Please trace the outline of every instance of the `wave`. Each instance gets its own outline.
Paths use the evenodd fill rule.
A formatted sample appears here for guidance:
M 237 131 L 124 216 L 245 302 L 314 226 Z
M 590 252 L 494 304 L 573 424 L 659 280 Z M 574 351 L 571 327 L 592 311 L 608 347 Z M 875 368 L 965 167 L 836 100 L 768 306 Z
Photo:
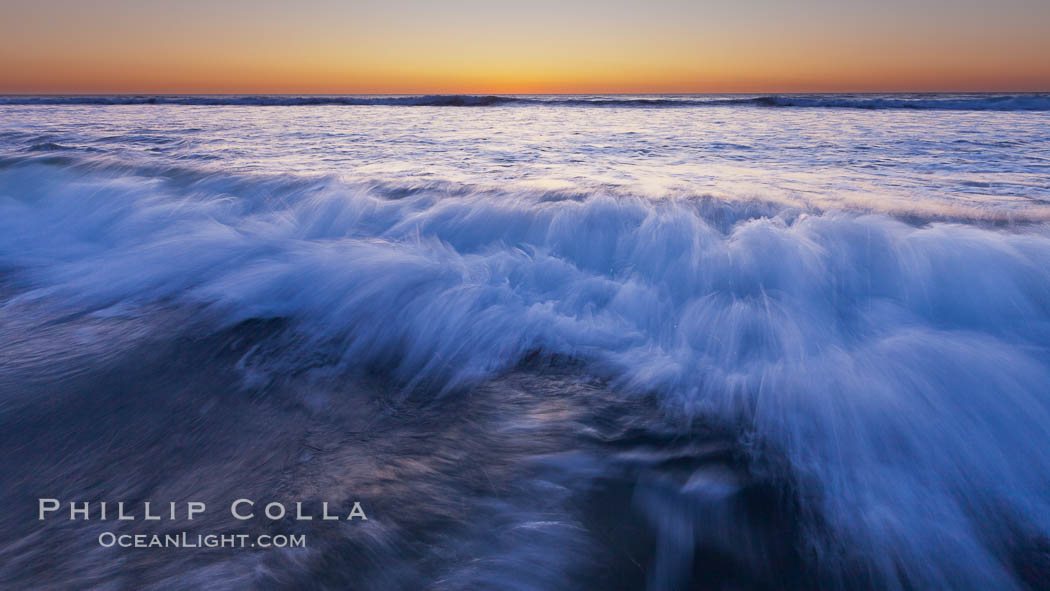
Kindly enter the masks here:
M 338 181 L 208 174 L 169 176 L 112 168 L 77 168 L 53 159 L 0 166 L 0 268 L 16 269 L 25 298 L 92 313 L 133 314 L 136 307 L 170 301 L 195 306 L 225 327 L 260 319 L 281 319 L 293 327 L 279 359 L 247 360 L 259 372 L 329 366 L 378 368 L 412 390 L 446 394 L 512 368 L 536 352 L 575 359 L 626 394 L 656 395 L 671 415 L 741 425 L 741 439 L 756 456 L 775 449 L 782 470 L 821 525 L 811 525 L 809 543 L 825 569 L 851 563 L 882 587 L 1017 589 L 1009 557 L 1011 548 L 1050 537 L 1050 348 L 1050 227 L 996 229 L 941 222 L 915 226 L 880 215 L 745 211 L 730 202 L 716 219 L 694 202 L 599 195 L 551 202 L 526 193 L 481 194 L 416 191 L 396 199 Z
M 93 105 L 274 106 L 398 106 L 443 107 L 548 106 L 630 108 L 666 108 L 735 106 L 790 108 L 831 108 L 877 110 L 1015 111 L 1050 111 L 1050 94 L 1013 94 L 991 95 L 986 94 L 858 95 L 827 94 L 822 95 L 702 96 L 691 95 L 631 97 L 609 96 L 424 95 L 414 96 L 368 96 L 206 95 L 113 95 L 79 96 L 0 96 L 0 105 L 34 106 Z
M 789 95 L 760 97 L 748 100 L 759 106 L 810 108 L 835 108 L 877 110 L 903 109 L 908 110 L 1008 111 L 1050 111 L 1050 95 L 1038 94 L 1022 94 L 1018 95 L 856 95 L 797 96 Z

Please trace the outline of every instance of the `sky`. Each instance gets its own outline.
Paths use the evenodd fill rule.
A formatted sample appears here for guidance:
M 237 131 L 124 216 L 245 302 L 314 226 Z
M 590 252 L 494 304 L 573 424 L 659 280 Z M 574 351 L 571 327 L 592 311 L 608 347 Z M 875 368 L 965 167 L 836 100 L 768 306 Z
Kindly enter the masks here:
M 295 94 L 819 92 L 964 91 L 1050 91 L 1050 0 L 839 0 L 515 0 L 305 0 L 282 2 L 263 0 L 0 0 L 0 93 L 291 93 Z

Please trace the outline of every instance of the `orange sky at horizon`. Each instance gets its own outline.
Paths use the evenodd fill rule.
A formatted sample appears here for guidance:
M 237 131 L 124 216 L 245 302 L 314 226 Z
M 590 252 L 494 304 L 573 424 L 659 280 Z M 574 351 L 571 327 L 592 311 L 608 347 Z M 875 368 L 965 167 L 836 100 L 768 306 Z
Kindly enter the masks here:
M 1003 0 L 995 3 L 970 0 L 889 0 L 877 6 L 816 0 L 799 1 L 787 7 L 773 0 L 742 1 L 738 7 L 699 0 L 662 0 L 646 5 L 618 0 L 536 0 L 528 4 L 470 0 L 440 4 L 406 0 L 395 7 L 372 1 L 311 0 L 299 3 L 188 0 L 182 4 L 104 0 L 88 3 L 65 0 L 5 0 L 5 18 L 0 27 L 0 93 L 287 93 L 291 94 L 542 93 L 1009 91 L 1050 91 L 1050 2 Z

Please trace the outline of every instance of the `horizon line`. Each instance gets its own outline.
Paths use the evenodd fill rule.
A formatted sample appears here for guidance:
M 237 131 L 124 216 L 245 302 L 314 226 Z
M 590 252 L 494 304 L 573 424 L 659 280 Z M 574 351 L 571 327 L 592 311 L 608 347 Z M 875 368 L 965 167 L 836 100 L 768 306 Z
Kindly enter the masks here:
M 8 92 L 0 91 L 0 96 L 199 96 L 359 96 L 363 97 L 400 96 L 509 96 L 585 96 L 589 95 L 608 96 L 664 96 L 669 95 L 688 96 L 793 95 L 828 95 L 841 94 L 864 95 L 879 95 L 910 94 L 914 95 L 961 94 L 982 94 L 991 95 L 1014 94 L 1050 94 L 1050 88 L 1043 90 L 929 90 L 855 91 L 847 90 L 825 91 L 815 91 L 693 92 L 545 92 L 536 93 L 522 92 L 509 93 L 491 92 L 239 92 Z

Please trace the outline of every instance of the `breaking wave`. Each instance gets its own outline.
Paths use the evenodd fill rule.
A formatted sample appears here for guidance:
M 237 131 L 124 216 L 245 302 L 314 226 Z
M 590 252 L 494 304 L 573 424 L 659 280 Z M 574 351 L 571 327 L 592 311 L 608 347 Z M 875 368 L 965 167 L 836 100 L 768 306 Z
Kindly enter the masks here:
M 574 359 L 624 392 L 657 396 L 668 414 L 735 425 L 751 454 L 784 459 L 771 467 L 792 483 L 811 518 L 807 542 L 822 569 L 865 571 L 879 587 L 1019 589 L 1011 556 L 1046 542 L 1050 525 L 1050 266 L 1050 228 L 996 229 L 962 224 L 908 223 L 877 215 L 764 211 L 723 203 L 716 217 L 700 202 L 593 195 L 585 199 L 552 200 L 536 194 L 433 194 L 423 189 L 393 199 L 374 189 L 325 180 L 73 167 L 58 161 L 29 160 L 0 168 L 0 262 L 24 287 L 18 299 L 50 302 L 79 311 L 123 310 L 166 300 L 196 306 L 224 327 L 256 319 L 284 319 L 293 327 L 281 368 L 318 363 L 383 371 L 408 388 L 447 394 L 513 367 L 534 353 Z

